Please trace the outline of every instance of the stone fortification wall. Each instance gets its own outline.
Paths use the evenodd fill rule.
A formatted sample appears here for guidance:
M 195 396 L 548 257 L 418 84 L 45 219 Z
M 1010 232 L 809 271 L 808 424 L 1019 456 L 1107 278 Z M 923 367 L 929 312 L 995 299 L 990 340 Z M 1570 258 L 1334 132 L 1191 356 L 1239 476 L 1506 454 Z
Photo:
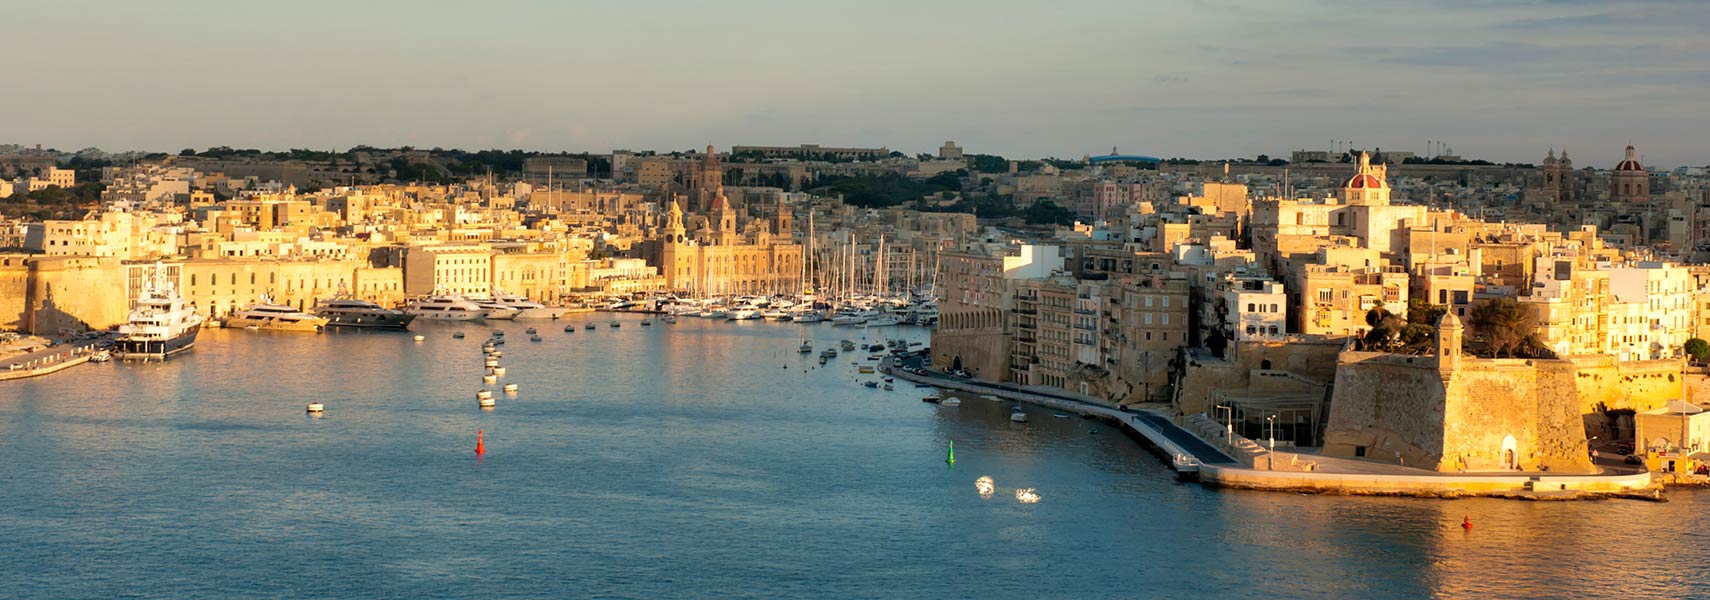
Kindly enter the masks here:
M 88 329 L 104 329 L 126 322 L 129 308 L 125 287 L 126 277 L 123 265 L 116 259 L 87 257 L 40 257 L 33 260 L 27 300 L 28 315 L 26 327 L 32 334 L 54 335 L 64 331 L 80 331 Z
M 1575 381 L 1578 371 L 1571 362 L 1552 360 L 1469 360 L 1464 360 L 1452 371 L 1445 401 L 1443 426 L 1444 458 L 1438 470 L 1496 471 L 1512 469 L 1513 465 L 1529 471 L 1544 468 L 1554 472 L 1587 473 L 1595 472 L 1586 454 L 1586 438 Z
M 1336 375 L 1337 356 L 1343 345 L 1341 341 L 1318 341 L 1294 340 L 1287 343 L 1246 342 L 1237 344 L 1224 360 L 1204 356 L 1190 359 L 1181 394 L 1183 414 L 1195 414 L 1209 411 L 1217 391 L 1251 394 L 1273 393 L 1278 394 L 1322 393 L 1322 383 L 1330 382 Z
M 1610 355 L 1570 357 L 1562 362 L 1573 364 L 1577 372 L 1574 380 L 1582 414 L 1592 414 L 1600 403 L 1610 409 L 1629 408 L 1639 412 L 1660 408 L 1669 401 L 1687 397 L 1682 374 L 1686 364 L 1681 360 L 1659 360 L 1618 362 Z
M 1427 469 L 1440 469 L 1444 452 L 1445 399 L 1448 387 L 1446 375 L 1437 371 L 1435 357 L 1410 357 L 1378 353 L 1349 351 L 1342 353 L 1333 386 L 1333 394 L 1322 453 L 1327 456 L 1357 458 Z
M 27 316 L 29 271 L 26 255 L 18 254 L 0 255 L 0 331 L 15 331 L 25 329 Z
M 939 329 L 932 332 L 930 345 L 933 368 L 948 370 L 960 360 L 961 367 L 983 380 L 994 381 L 1010 381 L 1009 370 L 1009 349 L 1011 345 L 1010 337 L 1001 328 L 985 328 L 945 330 Z
M 1460 359 L 1449 369 L 1437 369 L 1436 357 L 1412 357 L 1360 352 L 1344 352 L 1338 369 L 1323 455 L 1351 457 L 1442 471 L 1547 470 L 1581 474 L 1594 471 L 1587 457 L 1579 382 L 1587 372 L 1574 362 L 1558 360 Z

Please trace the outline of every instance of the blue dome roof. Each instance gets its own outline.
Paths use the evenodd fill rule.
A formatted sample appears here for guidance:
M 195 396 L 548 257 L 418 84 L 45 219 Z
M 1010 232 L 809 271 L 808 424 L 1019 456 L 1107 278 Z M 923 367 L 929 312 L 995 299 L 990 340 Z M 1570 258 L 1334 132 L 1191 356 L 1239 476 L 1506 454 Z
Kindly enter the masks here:
M 1122 162 L 1126 161 L 1160 163 L 1161 159 L 1155 157 L 1139 155 L 1116 154 L 1108 155 L 1091 157 L 1089 161 L 1094 164 L 1108 162 Z

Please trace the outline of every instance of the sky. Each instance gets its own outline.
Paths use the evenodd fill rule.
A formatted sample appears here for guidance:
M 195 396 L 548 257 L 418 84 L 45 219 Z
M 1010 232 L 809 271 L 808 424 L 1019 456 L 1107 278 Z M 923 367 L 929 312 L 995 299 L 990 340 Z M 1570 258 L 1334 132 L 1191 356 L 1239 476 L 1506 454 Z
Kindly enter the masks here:
M 1650 166 L 1710 165 L 1710 1 L 1470 0 L 1086 0 L 1077 2 L 985 0 L 740 1 L 295 0 L 286 2 L 57 0 L 10 6 L 0 44 L 0 142 L 78 149 L 173 151 L 214 146 L 337 149 L 358 145 L 605 152 L 810 143 L 930 152 L 949 139 L 971 152 L 1067 159 L 1110 152 L 1223 159 L 1344 145 L 1426 153 L 1428 140 L 1442 141 L 1463 157 L 1537 163 L 1549 148 L 1568 148 L 1577 166 L 1613 167 L 1631 142 Z

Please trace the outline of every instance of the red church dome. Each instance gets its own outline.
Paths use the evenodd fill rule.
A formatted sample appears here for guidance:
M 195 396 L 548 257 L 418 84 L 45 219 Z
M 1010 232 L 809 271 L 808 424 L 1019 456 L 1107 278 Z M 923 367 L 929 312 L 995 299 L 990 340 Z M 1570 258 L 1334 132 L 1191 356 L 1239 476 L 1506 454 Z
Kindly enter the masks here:
M 1644 167 L 1635 159 L 1635 148 L 1630 145 L 1626 147 L 1625 159 L 1615 167 L 1615 171 L 1638 172 L 1645 172 Z
M 1357 173 L 1344 183 L 1343 187 L 1347 189 L 1380 189 L 1384 187 L 1383 181 L 1374 175 L 1365 173 Z

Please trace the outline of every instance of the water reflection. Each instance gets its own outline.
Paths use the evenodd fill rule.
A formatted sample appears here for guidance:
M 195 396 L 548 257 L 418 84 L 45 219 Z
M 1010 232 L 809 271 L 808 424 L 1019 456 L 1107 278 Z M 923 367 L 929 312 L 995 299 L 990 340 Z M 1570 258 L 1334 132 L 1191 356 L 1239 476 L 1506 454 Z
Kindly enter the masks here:
M 526 324 L 422 324 L 423 344 L 391 331 L 295 335 L 209 330 L 190 354 L 164 363 L 108 363 L 0 386 L 0 532 L 0 564 L 29 575 L 9 591 L 20 597 L 552 597 L 570 584 L 583 596 L 964 597 L 968 580 L 984 582 L 983 595 L 998 597 L 1222 596 L 1324 597 L 1710 595 L 1689 564 L 1710 545 L 1691 525 L 1710 508 L 1704 493 L 1675 493 L 1673 503 L 1448 501 L 1218 491 L 1175 482 L 1163 464 L 1107 425 L 1030 408 L 1030 424 L 1012 427 L 1009 403 L 965 395 L 958 410 L 919 402 L 924 391 L 900 381 L 895 391 L 861 388 L 849 352 L 824 367 L 796 352 L 803 326 L 685 319 L 675 325 L 606 327 L 607 314 L 539 324 L 543 341 L 505 344 L 506 381 L 528 390 L 494 411 L 476 411 L 469 401 L 482 372 L 479 345 L 495 327 L 520 340 Z M 805 328 L 817 350 L 876 333 L 822 325 Z M 477 429 L 502 442 L 477 462 L 469 456 Z M 303 415 L 309 401 L 326 402 L 324 418 Z M 957 469 L 945 469 L 945 447 L 954 439 Z M 1053 499 L 1023 506 L 1020 491 Z

